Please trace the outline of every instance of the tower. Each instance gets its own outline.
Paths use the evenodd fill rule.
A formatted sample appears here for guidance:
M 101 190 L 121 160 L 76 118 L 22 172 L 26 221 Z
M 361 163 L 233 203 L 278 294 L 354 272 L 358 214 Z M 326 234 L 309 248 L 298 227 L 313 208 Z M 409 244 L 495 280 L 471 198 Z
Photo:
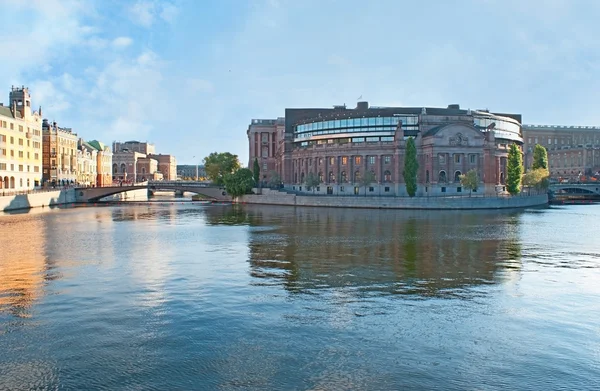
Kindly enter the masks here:
M 10 106 L 16 111 L 20 112 L 21 118 L 25 119 L 31 116 L 31 98 L 28 89 L 23 86 L 21 88 L 12 86 L 9 96 Z

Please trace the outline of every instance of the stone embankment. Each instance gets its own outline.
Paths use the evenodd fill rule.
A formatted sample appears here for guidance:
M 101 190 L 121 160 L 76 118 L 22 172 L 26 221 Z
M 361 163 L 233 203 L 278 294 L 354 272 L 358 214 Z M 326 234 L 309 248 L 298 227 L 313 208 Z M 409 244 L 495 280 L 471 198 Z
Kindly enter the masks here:
M 483 196 L 437 197 L 396 197 L 332 196 L 317 196 L 292 194 L 268 189 L 262 189 L 262 194 L 246 195 L 237 199 L 237 203 L 322 207 L 367 208 L 384 209 L 447 209 L 451 210 L 462 209 L 494 209 L 521 208 L 548 205 L 548 194 L 513 196 Z
M 0 211 L 9 211 L 27 209 L 39 207 L 55 206 L 74 203 L 76 202 L 75 191 L 74 189 L 61 189 L 63 190 L 50 191 L 34 192 L 27 194 L 17 194 L 0 196 Z

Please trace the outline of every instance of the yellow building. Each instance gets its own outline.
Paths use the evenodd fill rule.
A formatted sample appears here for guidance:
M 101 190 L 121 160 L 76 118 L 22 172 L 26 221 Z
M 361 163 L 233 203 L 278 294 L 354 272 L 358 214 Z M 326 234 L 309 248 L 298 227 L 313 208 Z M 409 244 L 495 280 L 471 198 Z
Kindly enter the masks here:
M 40 185 L 42 172 L 42 141 L 41 128 L 42 124 L 41 113 L 41 108 L 35 112 L 31 110 L 31 99 L 28 89 L 24 87 L 12 87 L 9 96 L 9 106 L 0 105 L 0 191 L 5 192 L 10 192 L 28 190 Z

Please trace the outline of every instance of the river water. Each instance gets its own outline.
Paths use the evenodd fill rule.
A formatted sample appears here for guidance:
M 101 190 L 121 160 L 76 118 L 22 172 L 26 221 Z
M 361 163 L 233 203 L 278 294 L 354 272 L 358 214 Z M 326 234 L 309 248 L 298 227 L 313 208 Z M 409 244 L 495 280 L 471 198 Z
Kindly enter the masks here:
M 115 390 L 396 390 L 400 389 L 431 390 L 599 390 L 600 385 L 600 205 L 585 205 L 521 211 L 406 211 L 248 206 L 206 206 L 194 203 L 163 202 L 142 204 L 43 210 L 0 217 L 0 390 L 110 389 Z

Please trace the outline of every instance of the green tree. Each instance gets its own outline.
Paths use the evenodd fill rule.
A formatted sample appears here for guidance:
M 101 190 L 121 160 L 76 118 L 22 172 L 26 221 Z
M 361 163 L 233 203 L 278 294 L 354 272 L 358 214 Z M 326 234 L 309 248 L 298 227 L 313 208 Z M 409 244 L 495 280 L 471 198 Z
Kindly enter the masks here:
M 544 190 L 548 188 L 549 184 L 549 174 L 548 170 L 541 168 L 537 168 L 539 169 L 534 169 L 530 170 L 526 173 L 523 176 L 522 182 L 523 186 L 527 186 L 529 189 L 534 188 L 539 191 L 540 190 Z
M 260 176 L 260 166 L 256 157 L 253 164 L 253 176 L 256 186 L 259 186 Z
M 370 171 L 366 171 L 364 176 L 360 178 L 359 185 L 365 188 L 365 198 L 367 191 L 367 187 L 375 181 L 375 175 L 374 173 Z
M 279 188 L 281 183 L 281 178 L 279 174 L 276 171 L 272 170 L 269 174 L 269 180 L 268 184 L 270 188 Z
M 320 183 L 318 176 L 312 172 L 311 172 L 306 176 L 305 181 L 305 185 L 307 186 L 308 190 L 312 190 L 314 195 L 315 187 L 319 185 Z
M 213 152 L 208 156 L 203 159 L 204 164 L 207 177 L 216 185 L 223 185 L 225 176 L 234 172 L 240 168 L 241 166 L 237 156 L 228 152 L 222 153 Z
M 406 143 L 403 177 L 404 177 L 407 192 L 410 197 L 414 197 L 416 193 L 417 187 L 417 174 L 419 166 L 417 159 L 417 152 L 415 143 L 413 137 L 409 137 Z
M 225 175 L 224 180 L 225 189 L 229 195 L 233 198 L 239 197 L 239 196 L 250 193 L 254 184 L 254 180 L 252 171 L 246 168 L 241 168 L 232 173 Z
M 517 145 L 513 143 L 510 147 L 508 155 L 507 170 L 506 186 L 507 190 L 511 195 L 515 195 L 520 192 L 522 176 L 523 176 L 523 171 L 522 154 Z
M 469 190 L 469 196 L 471 196 L 472 192 L 472 191 L 477 190 L 479 182 L 478 173 L 477 175 L 477 170 L 473 169 L 471 169 L 465 174 L 459 176 L 462 187 Z
M 548 170 L 548 157 L 546 148 L 541 145 L 537 144 L 534 146 L 532 170 L 543 169 Z

